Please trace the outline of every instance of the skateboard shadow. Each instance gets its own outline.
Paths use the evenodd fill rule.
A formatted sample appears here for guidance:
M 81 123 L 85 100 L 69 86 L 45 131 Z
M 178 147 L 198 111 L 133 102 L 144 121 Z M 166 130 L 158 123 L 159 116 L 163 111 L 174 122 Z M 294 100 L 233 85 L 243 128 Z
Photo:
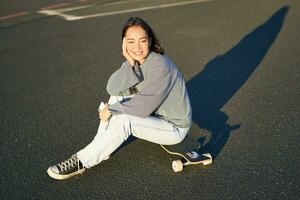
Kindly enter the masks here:
M 222 108 L 244 84 L 256 69 L 259 65 L 275 40 L 283 25 L 284 19 L 289 9 L 289 6 L 285 6 L 280 9 L 264 23 L 242 38 L 240 42 L 227 52 L 225 54 L 218 56 L 206 64 L 203 71 L 200 72 L 186 83 L 189 94 L 193 111 L 193 120 L 199 127 L 212 133 L 208 136 L 204 136 L 197 139 L 202 145 L 203 151 L 210 152 L 214 158 L 216 158 L 228 140 L 232 131 L 240 128 L 240 124 L 231 126 L 231 125 L 227 123 L 229 116 L 225 113 L 221 111 Z

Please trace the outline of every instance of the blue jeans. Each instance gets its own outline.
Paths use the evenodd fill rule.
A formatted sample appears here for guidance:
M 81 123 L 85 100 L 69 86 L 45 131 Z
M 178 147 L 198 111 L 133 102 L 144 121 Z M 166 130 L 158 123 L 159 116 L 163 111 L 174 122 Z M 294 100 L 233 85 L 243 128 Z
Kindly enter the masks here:
M 168 145 L 176 144 L 182 141 L 188 132 L 189 128 L 183 128 L 177 127 L 173 124 L 159 118 L 150 116 L 146 118 L 142 118 L 130 115 L 124 114 L 120 114 L 118 115 L 113 115 L 108 122 L 100 122 L 100 124 L 96 135 L 91 143 L 77 153 L 78 158 L 83 164 L 87 168 L 91 167 L 98 164 L 104 160 L 108 159 L 111 154 L 131 135 L 144 140 L 159 144 Z M 125 100 L 121 97 L 112 96 L 107 104 L 111 104 L 116 101 L 120 101 Z

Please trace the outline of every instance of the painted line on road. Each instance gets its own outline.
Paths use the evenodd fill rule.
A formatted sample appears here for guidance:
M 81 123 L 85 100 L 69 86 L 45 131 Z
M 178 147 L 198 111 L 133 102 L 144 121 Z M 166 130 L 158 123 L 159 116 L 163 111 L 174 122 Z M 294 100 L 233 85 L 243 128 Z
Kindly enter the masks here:
M 28 14 L 28 12 L 17 12 L 19 13 L 9 14 L 11 15 L 2 16 L 1 15 L 0 20 L 4 20 L 16 17 L 23 16 Z
M 29 12 L 24 11 L 22 12 L 18 12 L 4 16 L 0 16 L 0 20 L 5 20 L 10 19 L 16 17 L 23 16 L 29 14 Z M 70 4 L 65 2 L 63 3 L 59 3 L 46 6 L 40 8 L 40 10 L 45 10 L 57 8 L 64 7 L 69 5 Z M 89 1 L 90 0 L 78 0 L 78 2 L 83 3 L 85 3 Z
M 188 1 L 172 3 L 164 4 L 161 5 L 144 7 L 132 9 L 123 10 L 108 12 L 95 14 L 91 15 L 77 16 L 72 15 L 64 14 L 64 12 L 73 11 L 73 10 L 84 9 L 77 7 L 60 10 L 43 10 L 37 12 L 48 15 L 56 15 L 64 18 L 65 20 L 70 21 L 85 19 L 90 18 L 100 17 L 114 15 L 129 13 L 134 12 L 149 10 L 165 8 L 179 6 L 185 5 L 198 3 L 203 2 L 214 1 L 212 0 L 191 0 L 193 1 Z
M 63 9 L 55 10 L 41 10 L 37 12 L 43 14 L 44 14 L 52 16 L 54 15 L 62 17 L 68 21 L 70 21 L 69 19 L 75 20 L 74 19 L 77 17 L 73 15 L 63 14 L 66 12 L 68 12 L 82 9 L 93 6 L 91 5 L 86 5 L 88 6 L 83 6 L 67 8 Z

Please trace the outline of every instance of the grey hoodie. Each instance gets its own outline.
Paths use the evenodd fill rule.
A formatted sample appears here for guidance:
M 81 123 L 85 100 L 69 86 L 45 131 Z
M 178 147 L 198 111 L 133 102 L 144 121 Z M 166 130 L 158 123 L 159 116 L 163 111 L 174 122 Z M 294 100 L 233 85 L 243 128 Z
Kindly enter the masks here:
M 132 67 L 131 66 L 128 61 L 124 62 L 120 68 L 112 74 L 108 81 L 107 88 L 108 93 L 112 96 L 125 96 L 136 93 L 130 100 L 122 102 L 115 103 L 109 106 L 109 109 L 113 115 L 122 113 L 145 118 L 151 115 L 161 118 L 176 125 L 176 126 L 185 128 L 190 127 L 192 112 L 190 103 L 184 80 L 177 68 L 169 58 L 163 55 L 153 52 L 151 52 L 148 56 L 143 64 Z

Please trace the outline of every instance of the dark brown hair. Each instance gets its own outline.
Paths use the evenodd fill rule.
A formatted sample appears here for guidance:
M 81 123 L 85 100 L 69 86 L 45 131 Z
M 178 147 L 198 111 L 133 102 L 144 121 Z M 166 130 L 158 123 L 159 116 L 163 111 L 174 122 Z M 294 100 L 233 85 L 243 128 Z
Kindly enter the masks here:
M 124 25 L 122 31 L 122 40 L 125 36 L 127 29 L 134 26 L 138 26 L 142 27 L 145 31 L 148 37 L 150 44 L 149 50 L 157 53 L 164 54 L 164 50 L 151 27 L 142 19 L 138 17 L 130 17 Z

